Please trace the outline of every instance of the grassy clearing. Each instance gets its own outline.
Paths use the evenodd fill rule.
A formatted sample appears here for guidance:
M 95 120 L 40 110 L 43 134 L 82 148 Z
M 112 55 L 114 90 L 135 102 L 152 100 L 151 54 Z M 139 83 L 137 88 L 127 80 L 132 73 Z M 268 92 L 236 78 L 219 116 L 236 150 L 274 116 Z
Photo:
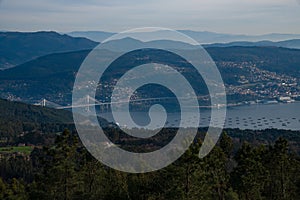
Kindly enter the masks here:
M 19 152 L 27 154 L 30 154 L 33 149 L 33 147 L 29 146 L 23 146 L 17 147 L 19 146 L 15 146 L 13 147 L 0 147 L 0 153 L 14 153 Z

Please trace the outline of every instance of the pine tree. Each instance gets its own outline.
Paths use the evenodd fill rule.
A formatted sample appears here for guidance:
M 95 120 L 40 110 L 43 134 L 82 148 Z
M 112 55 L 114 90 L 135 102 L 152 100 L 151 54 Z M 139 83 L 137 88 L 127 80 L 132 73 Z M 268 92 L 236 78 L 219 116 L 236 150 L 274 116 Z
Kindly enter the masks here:
M 265 184 L 267 171 L 262 162 L 262 156 L 265 151 L 263 147 L 255 148 L 251 147 L 248 143 L 244 143 L 241 148 L 238 152 L 236 156 L 236 161 L 239 163 L 232 173 L 231 182 L 235 190 L 238 191 L 239 197 L 241 199 L 249 200 L 253 200 L 262 199 L 262 191 Z
M 279 138 L 275 143 L 274 147 L 270 147 L 269 151 L 265 159 L 265 164 L 268 168 L 270 175 L 268 184 L 266 187 L 266 195 L 269 199 L 280 200 L 294 199 L 298 199 L 297 191 L 297 181 L 299 181 L 299 161 L 295 159 L 289 154 L 288 149 L 288 141 L 282 138 Z

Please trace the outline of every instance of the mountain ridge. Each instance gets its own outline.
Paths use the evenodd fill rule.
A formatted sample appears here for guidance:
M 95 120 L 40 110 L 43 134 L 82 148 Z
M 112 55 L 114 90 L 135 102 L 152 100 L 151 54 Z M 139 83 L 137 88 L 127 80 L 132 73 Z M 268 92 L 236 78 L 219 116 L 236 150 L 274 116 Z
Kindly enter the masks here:
M 275 42 L 285 40 L 296 39 L 300 39 L 300 34 L 286 34 L 274 33 L 258 35 L 233 34 L 220 33 L 207 31 L 180 30 L 177 31 L 184 34 L 185 34 L 199 42 L 201 44 L 223 43 L 227 43 L 237 41 L 246 41 L 255 42 L 265 40 L 269 40 Z M 73 32 L 65 33 L 72 36 L 76 36 L 85 37 L 98 42 L 102 42 L 104 40 L 117 33 L 112 32 L 98 31 L 75 31 Z M 166 31 L 161 31 L 162 35 Z
M 72 37 L 66 34 L 62 34 L 52 31 L 40 31 L 38 32 L 0 32 L 0 70 L 16 66 L 45 55 L 56 53 L 68 52 L 92 49 L 100 43 L 81 37 Z M 241 46 L 272 46 L 290 48 L 300 48 L 300 39 L 294 39 L 276 42 L 268 41 L 260 41 L 256 42 L 246 41 L 236 41 L 229 43 L 202 44 L 203 47 L 218 47 Z M 155 46 L 160 46 L 164 45 L 169 48 L 175 48 L 177 47 L 185 49 L 194 48 L 192 45 L 186 44 L 179 41 L 176 42 L 171 40 L 145 41 L 137 40 L 133 38 L 138 43 L 149 43 Z M 111 40 L 106 45 L 110 48 Z M 100 32 L 102 33 L 107 36 L 108 32 Z M 128 39 L 126 37 L 121 43 Z M 210 34 L 210 32 L 205 32 L 205 34 Z M 218 36 L 222 36 L 222 34 L 217 34 Z M 167 34 L 168 32 L 163 33 Z
M 227 47 L 238 46 L 242 46 L 255 47 L 253 46 L 262 47 L 268 47 L 266 46 L 272 47 L 270 46 L 277 47 L 292 48 L 296 49 L 300 49 L 300 39 L 293 39 L 289 40 L 285 40 L 283 41 L 274 42 L 267 40 L 260 41 L 256 42 L 242 41 L 238 41 L 227 43 L 223 43 L 205 44 L 201 46 L 208 47 Z
M 63 35 L 53 31 L 41 31 L 39 32 L 0 32 L 0 69 L 12 67 L 23 63 L 39 57 L 45 55 L 52 53 L 58 53 L 72 51 L 77 51 L 87 49 L 91 49 L 95 47 L 98 43 L 85 38 L 74 38 L 70 36 L 65 34 Z

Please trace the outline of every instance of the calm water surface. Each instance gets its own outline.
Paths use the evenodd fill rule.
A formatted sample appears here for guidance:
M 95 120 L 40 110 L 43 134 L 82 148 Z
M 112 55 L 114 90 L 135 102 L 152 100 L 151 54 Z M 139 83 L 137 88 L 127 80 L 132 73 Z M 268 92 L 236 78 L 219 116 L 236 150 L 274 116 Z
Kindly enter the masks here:
M 258 104 L 241 106 L 231 107 L 227 108 L 227 114 L 224 128 L 256 129 L 263 129 L 272 128 L 292 130 L 300 130 L 300 102 L 295 103 L 285 104 Z M 165 125 L 169 127 L 177 127 L 180 122 L 180 115 L 177 113 L 170 113 Z M 210 118 L 210 110 L 201 110 L 200 115 L 200 122 L 199 127 L 207 127 L 211 119 Z M 148 113 L 139 113 L 137 112 L 132 114 L 136 123 L 143 124 L 149 124 L 149 118 Z M 195 122 L 196 117 L 197 113 L 191 111 L 186 122 L 181 126 L 188 127 Z M 158 112 L 153 112 L 152 117 L 153 121 L 160 122 L 165 120 L 165 116 Z M 114 122 L 109 116 L 105 114 L 100 114 L 108 120 Z M 127 124 L 119 124 L 122 126 L 126 126 L 129 128 L 133 128 Z M 212 119 L 212 122 L 218 122 L 218 119 Z M 150 128 L 159 128 L 154 125 Z M 119 113 L 121 116 L 122 118 L 122 113 Z

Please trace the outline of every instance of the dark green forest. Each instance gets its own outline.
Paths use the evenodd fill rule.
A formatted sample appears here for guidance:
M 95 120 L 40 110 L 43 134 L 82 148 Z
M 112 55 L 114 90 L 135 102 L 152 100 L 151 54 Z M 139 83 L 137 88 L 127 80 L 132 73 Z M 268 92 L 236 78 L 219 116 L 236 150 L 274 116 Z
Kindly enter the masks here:
M 290 151 L 288 141 L 279 137 L 273 145 L 253 145 L 245 141 L 235 152 L 232 139 L 224 132 L 218 144 L 208 156 L 203 159 L 198 159 L 198 154 L 201 143 L 201 139 L 196 140 L 182 157 L 171 165 L 158 171 L 141 174 L 130 174 L 111 169 L 103 165 L 92 157 L 81 144 L 77 135 L 65 130 L 57 136 L 54 144 L 34 148 L 29 156 L 18 155 L 2 157 L 0 165 L 0 199 L 7 199 L 137 199 L 225 199 L 232 200 L 243 199 L 247 200 L 268 199 L 288 200 L 300 198 L 300 165 L 299 156 Z

